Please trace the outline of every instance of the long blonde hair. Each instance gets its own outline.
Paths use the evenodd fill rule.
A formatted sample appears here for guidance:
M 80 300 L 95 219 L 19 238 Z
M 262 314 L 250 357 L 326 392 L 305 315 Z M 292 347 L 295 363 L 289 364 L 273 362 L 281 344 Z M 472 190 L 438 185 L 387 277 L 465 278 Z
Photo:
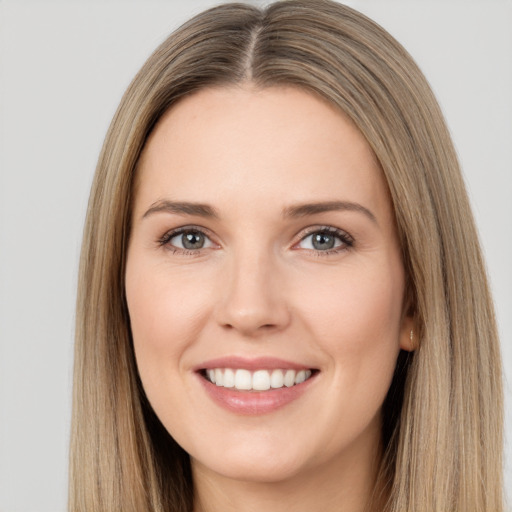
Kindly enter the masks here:
M 437 103 L 426 80 L 406 51 L 382 28 L 353 9 L 328 0 L 290 0 L 275 3 L 263 10 L 243 4 L 226 4 L 200 14 L 177 30 L 153 53 L 128 88 L 113 119 L 100 156 L 90 197 L 81 256 L 77 310 L 69 507 L 72 512 L 128 511 L 191 512 L 193 496 L 189 457 L 169 436 L 147 403 L 136 371 L 124 291 L 124 270 L 136 164 L 149 133 L 163 113 L 184 96 L 203 88 L 249 81 L 262 88 L 284 84 L 298 87 L 323 97 L 350 116 L 371 145 L 385 174 L 392 198 L 407 276 L 409 301 L 418 329 L 419 346 L 411 356 L 400 354 L 393 382 L 383 408 L 383 455 L 377 487 L 385 489 L 386 512 L 502 511 L 502 393 L 500 353 L 493 309 L 476 231 L 454 149 Z

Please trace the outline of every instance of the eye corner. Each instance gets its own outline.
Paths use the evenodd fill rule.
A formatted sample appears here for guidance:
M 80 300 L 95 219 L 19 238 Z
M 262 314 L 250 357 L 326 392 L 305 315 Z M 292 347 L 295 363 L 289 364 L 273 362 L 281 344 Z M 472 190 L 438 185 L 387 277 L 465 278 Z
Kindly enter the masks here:
M 293 244 L 292 249 L 297 250 L 306 250 L 318 256 L 337 254 L 352 248 L 354 244 L 354 239 L 350 234 L 343 230 L 333 226 L 321 225 L 319 226 L 312 226 L 305 229 L 298 235 L 299 239 Z M 305 246 L 301 246 L 304 242 Z
M 197 256 L 201 254 L 206 250 L 219 248 L 221 246 L 213 240 L 213 237 L 209 230 L 198 226 L 190 225 L 171 229 L 165 232 L 162 236 L 157 239 L 157 245 L 160 247 L 170 251 L 174 254 L 189 256 Z M 173 242 L 174 238 L 177 240 Z

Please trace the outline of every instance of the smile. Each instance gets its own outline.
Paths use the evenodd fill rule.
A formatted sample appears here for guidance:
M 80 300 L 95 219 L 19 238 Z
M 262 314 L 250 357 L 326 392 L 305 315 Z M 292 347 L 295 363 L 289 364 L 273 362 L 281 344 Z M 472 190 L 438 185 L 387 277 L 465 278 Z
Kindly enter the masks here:
M 240 391 L 266 391 L 272 389 L 289 388 L 302 383 L 307 380 L 312 376 L 312 370 L 308 369 L 294 370 L 296 369 L 259 369 L 255 371 L 244 369 L 218 368 L 211 368 L 204 371 L 203 376 L 209 381 L 219 387 L 229 388 Z
M 220 358 L 206 362 L 195 368 L 194 372 L 207 396 L 220 407 L 232 413 L 244 415 L 258 415 L 272 413 L 294 402 L 314 387 L 320 373 L 319 369 L 273 357 L 246 358 L 233 356 Z

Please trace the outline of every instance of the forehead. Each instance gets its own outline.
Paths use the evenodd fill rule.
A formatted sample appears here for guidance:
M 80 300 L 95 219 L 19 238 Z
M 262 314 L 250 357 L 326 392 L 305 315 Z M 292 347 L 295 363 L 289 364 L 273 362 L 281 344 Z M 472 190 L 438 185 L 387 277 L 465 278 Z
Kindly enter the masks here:
M 276 87 L 261 89 L 245 86 L 206 89 L 185 98 L 166 112 L 154 129 L 146 144 L 139 163 L 137 197 L 146 203 L 170 196 L 183 200 L 210 202 L 223 200 L 248 202 L 253 199 L 283 203 L 288 199 L 292 202 L 315 200 L 349 200 L 369 201 L 384 209 L 390 209 L 390 203 L 384 178 L 374 154 L 363 136 L 346 115 L 315 95 L 293 87 Z

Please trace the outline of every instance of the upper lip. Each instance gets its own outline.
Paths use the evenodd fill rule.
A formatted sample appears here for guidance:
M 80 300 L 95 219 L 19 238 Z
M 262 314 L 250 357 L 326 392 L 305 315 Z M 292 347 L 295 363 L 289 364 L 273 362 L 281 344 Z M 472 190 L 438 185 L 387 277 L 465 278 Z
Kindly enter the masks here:
M 194 369 L 194 371 L 209 370 L 207 369 L 221 368 L 244 369 L 252 371 L 263 369 L 291 369 L 295 370 L 310 369 L 315 369 L 309 365 L 295 362 L 273 357 L 263 357 L 249 358 L 237 356 L 227 356 L 206 361 L 198 365 Z

